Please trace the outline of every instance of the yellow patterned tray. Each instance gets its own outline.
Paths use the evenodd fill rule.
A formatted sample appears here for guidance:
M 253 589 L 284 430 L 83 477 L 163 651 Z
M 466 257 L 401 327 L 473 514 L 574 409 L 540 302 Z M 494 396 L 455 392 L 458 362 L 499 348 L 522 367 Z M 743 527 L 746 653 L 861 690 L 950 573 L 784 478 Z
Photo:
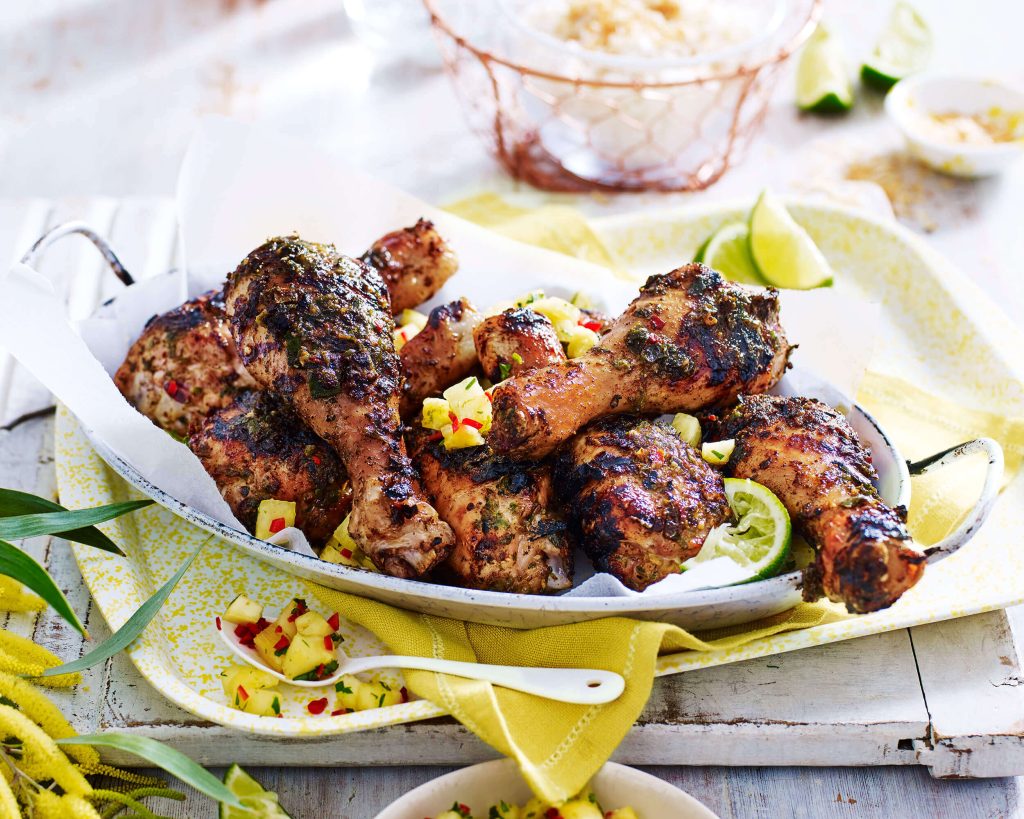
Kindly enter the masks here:
M 889 429 L 906 456 L 917 457 L 982 432 L 1003 437 L 1010 475 L 1022 461 L 1021 427 L 978 428 L 988 416 L 972 413 L 962 431 L 931 423 L 930 416 L 945 417 L 950 409 L 922 403 L 916 391 L 894 389 L 900 378 L 962 403 L 1008 414 L 1020 414 L 1024 383 L 1010 353 L 1024 345 L 1021 335 L 968 281 L 907 232 L 833 208 L 810 206 L 795 209 L 795 215 L 809 229 L 840 273 L 851 284 L 883 302 L 885 321 L 867 331 L 881 334 L 879 353 L 858 399 Z M 300 581 L 216 541 L 210 541 L 145 635 L 129 651 L 132 660 L 152 686 L 185 710 L 208 720 L 249 732 L 282 736 L 326 736 L 439 716 L 445 711 L 424 700 L 336 717 L 306 713 L 310 692 L 284 687 L 283 718 L 256 717 L 228 708 L 216 675 L 231 659 L 212 633 L 212 620 L 236 592 L 245 591 L 275 611 L 303 588 Z M 684 653 L 660 658 L 659 673 L 667 674 L 975 613 L 1024 601 L 1024 552 L 1017 546 L 1024 527 L 1024 480 L 1010 480 L 991 518 L 976 538 L 956 555 L 930 568 L 924 581 L 889 611 L 759 640 L 736 649 L 708 654 Z M 73 548 L 83 575 L 108 624 L 117 629 L 208 535 L 156 505 L 103 527 L 125 550 L 127 560 L 76 544 Z M 617 262 L 637 273 L 662 272 L 689 258 L 702 239 L 722 221 L 741 215 L 743 208 L 716 208 L 595 221 L 594 228 Z M 56 453 L 61 501 L 73 509 L 135 496 L 92 449 L 73 417 L 63 410 L 58 415 Z M 923 499 L 912 511 L 911 529 L 927 543 L 946 533 L 948 511 L 928 504 L 943 493 L 926 478 L 915 482 L 915 496 Z M 364 630 L 343 622 L 346 646 L 353 654 L 385 653 L 384 646 Z M 961 477 L 966 492 L 973 492 L 971 475 Z

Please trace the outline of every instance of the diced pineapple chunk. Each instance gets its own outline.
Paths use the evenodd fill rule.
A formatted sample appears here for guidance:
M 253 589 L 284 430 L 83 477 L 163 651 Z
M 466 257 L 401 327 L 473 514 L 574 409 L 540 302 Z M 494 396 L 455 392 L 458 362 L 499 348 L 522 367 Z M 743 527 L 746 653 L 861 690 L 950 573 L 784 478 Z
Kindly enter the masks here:
M 632 807 L 624 807 L 609 811 L 606 815 L 606 819 L 639 819 L 635 811 Z
M 700 423 L 696 417 L 685 413 L 678 413 L 673 417 L 672 424 L 673 428 L 685 442 L 694 447 L 700 446 L 702 434 Z
M 535 303 L 545 298 L 544 290 L 538 289 L 539 290 L 530 291 L 514 300 L 514 307 L 524 307 L 529 306 L 532 308 Z
M 559 815 L 564 819 L 604 819 L 603 815 L 599 807 L 596 803 L 592 803 L 584 799 L 577 798 L 566 803 L 559 807 Z
M 273 499 L 260 501 L 255 529 L 255 537 L 265 540 L 284 528 L 294 526 L 296 517 L 296 506 L 295 502 Z
M 396 328 L 393 332 L 394 347 L 396 352 L 400 352 L 402 348 L 420 332 L 421 328 L 414 324 L 410 323 Z
M 335 709 L 347 709 L 353 711 L 357 710 L 357 705 L 359 698 L 359 692 L 368 685 L 353 675 L 345 674 L 335 684 L 336 700 Z
M 569 334 L 577 327 L 581 314 L 580 309 L 567 300 L 557 297 L 547 297 L 538 300 L 528 305 L 530 309 L 548 318 L 554 326 L 560 341 L 567 343 L 570 339 Z
M 278 692 L 267 689 L 260 689 L 250 693 L 248 698 L 244 700 L 238 699 L 238 707 L 244 712 L 260 716 L 279 716 L 281 712 L 281 700 Z
M 590 295 L 582 291 L 577 291 L 570 300 L 573 305 L 583 310 L 591 310 L 596 309 L 598 305 Z
M 378 679 L 371 682 L 360 685 L 355 695 L 355 709 L 361 711 L 402 703 L 403 699 L 399 688 L 391 684 Z
M 728 462 L 735 448 L 735 443 L 734 438 L 722 441 L 703 443 L 701 453 L 705 461 L 713 465 L 723 465 Z
M 422 426 L 427 429 L 438 430 L 451 423 L 450 415 L 451 407 L 448 401 L 443 398 L 425 398 L 423 404 L 421 422 Z
M 295 679 L 317 670 L 321 665 L 325 667 L 332 663 L 336 663 L 337 659 L 333 644 L 328 650 L 324 641 L 330 641 L 330 637 L 295 634 L 283 658 L 282 673 L 290 679 Z
M 459 422 L 469 419 L 481 424 L 480 433 L 485 434 L 490 430 L 492 419 L 492 403 L 484 391 L 481 394 L 461 403 L 459 407 Z
M 348 533 L 348 527 L 349 515 L 342 522 L 337 528 L 321 553 L 319 559 L 329 562 L 363 569 L 379 573 L 379 570 L 358 546 Z
M 480 432 L 472 427 L 462 424 L 458 429 L 453 431 L 444 437 L 445 449 L 450 450 L 482 445 L 486 442 Z
M 352 550 L 342 546 L 335 540 L 331 539 L 325 546 L 320 555 L 320 559 L 327 562 L 348 566 L 361 569 L 361 565 Z
M 414 325 L 418 330 L 422 330 L 426 326 L 428 319 L 428 315 L 416 310 L 407 308 L 402 310 L 395 320 L 396 326 Z
M 316 612 L 310 611 L 301 615 L 294 621 L 298 634 L 311 637 L 320 637 L 327 636 L 333 633 L 333 630 L 324 617 Z
M 594 331 L 582 326 L 577 325 L 568 330 L 567 351 L 568 358 L 578 358 L 598 344 L 599 340 L 599 336 Z
M 259 620 L 263 612 L 263 606 L 250 599 L 243 594 L 238 594 L 227 608 L 222 619 L 228 622 L 236 624 L 254 623 Z
M 277 678 L 266 672 L 248 665 L 233 665 L 223 670 L 219 675 L 224 693 L 230 698 L 233 698 L 236 688 L 240 685 L 244 686 L 249 692 L 260 689 L 276 687 L 279 682 Z
M 443 393 L 443 397 L 448 403 L 452 412 L 459 418 L 466 417 L 462 406 L 473 399 L 484 395 L 484 390 L 476 377 L 471 376 L 446 389 Z
M 257 635 L 254 639 L 254 645 L 259 655 L 267 666 L 278 672 L 282 671 L 284 654 L 291 639 L 289 635 L 285 634 L 283 628 L 275 624 L 271 624 Z M 287 644 L 282 644 L 282 648 L 277 648 L 283 637 Z

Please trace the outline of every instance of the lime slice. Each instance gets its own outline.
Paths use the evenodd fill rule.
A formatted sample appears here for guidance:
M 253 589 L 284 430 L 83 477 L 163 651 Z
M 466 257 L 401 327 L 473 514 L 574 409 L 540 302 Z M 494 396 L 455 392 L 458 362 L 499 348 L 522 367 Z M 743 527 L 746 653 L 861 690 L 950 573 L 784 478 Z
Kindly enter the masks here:
M 897 2 L 893 8 L 887 25 L 861 70 L 861 75 L 864 82 L 881 90 L 887 90 L 898 81 L 923 69 L 927 63 L 932 49 L 932 37 L 928 25 L 916 10 L 906 2 Z
M 220 819 L 290 819 L 289 815 L 279 806 L 277 793 L 267 791 L 254 779 L 237 764 L 233 764 L 225 774 L 224 785 L 239 798 L 246 809 L 242 810 L 220 802 L 219 813 Z
M 752 580 L 765 579 L 777 575 L 788 561 L 790 555 L 791 533 L 790 517 L 784 505 L 767 487 L 747 479 L 728 478 L 723 481 L 735 522 L 722 524 L 711 531 L 698 554 L 683 564 L 685 570 L 716 558 L 726 557 L 754 574 Z
M 694 261 L 708 266 L 716 270 L 731 281 L 748 284 L 765 285 L 764 281 L 757 272 L 750 254 L 748 225 L 742 222 L 732 222 L 724 225 L 714 232 L 697 251 Z
M 823 27 L 819 26 L 801 53 L 796 73 L 796 103 L 801 110 L 819 113 L 840 113 L 849 111 L 853 103 L 853 90 L 847 70 L 846 62 L 840 42 Z
M 807 233 L 792 218 L 781 201 L 766 191 L 760 196 L 751 213 L 750 220 L 750 252 L 756 268 L 765 281 L 777 287 L 796 289 L 808 289 L 832 284 L 833 272 L 824 256 Z

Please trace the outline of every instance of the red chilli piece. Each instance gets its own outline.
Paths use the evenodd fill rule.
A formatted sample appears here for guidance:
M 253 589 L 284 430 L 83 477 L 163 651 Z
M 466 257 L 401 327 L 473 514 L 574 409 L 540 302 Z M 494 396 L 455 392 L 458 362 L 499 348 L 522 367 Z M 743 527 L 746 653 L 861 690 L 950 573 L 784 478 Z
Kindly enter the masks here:
M 331 716 L 345 715 L 352 712 L 352 709 L 346 708 L 339 708 L 330 712 Z
M 461 424 L 474 429 L 478 430 L 482 429 L 483 424 L 482 423 L 471 418 L 462 418 Z
M 325 635 L 323 639 L 325 649 L 333 652 L 334 646 L 333 641 L 330 635 Z
M 454 432 L 459 429 L 460 422 L 458 418 L 453 411 L 449 411 L 448 415 L 452 425 L 452 431 Z
M 164 388 L 167 394 L 173 398 L 177 393 L 179 389 L 179 386 L 175 380 L 171 379 L 165 383 Z
M 311 459 L 315 465 L 319 466 L 320 464 L 321 466 L 321 460 L 319 456 L 315 455 L 313 455 Z
M 344 548 L 339 551 L 343 557 L 350 560 L 353 556 L 353 552 L 348 548 Z
M 659 331 L 663 329 L 665 325 L 665 321 L 661 317 L 657 315 L 652 315 L 649 320 L 650 325 L 656 330 Z
M 338 631 L 340 624 L 340 614 L 335 611 L 327 621 L 329 626 L 331 625 L 332 631 Z
M 461 802 L 458 806 L 458 810 L 462 815 L 467 817 L 470 816 L 471 810 L 469 806 Z
M 290 644 L 290 641 L 287 636 L 282 636 L 277 642 L 274 646 L 275 651 L 279 651 L 285 649 L 287 649 Z
M 237 688 L 237 692 L 241 700 L 245 701 L 249 699 L 249 694 L 243 686 L 239 685 Z
M 443 439 L 443 432 L 437 431 L 430 435 L 427 440 L 430 442 L 434 442 Z
M 306 709 L 312 714 L 317 715 L 321 714 L 326 708 L 328 704 L 328 699 L 325 697 L 309 702 Z
M 402 703 L 405 703 L 409 701 L 409 697 L 407 689 L 404 685 L 400 689 L 400 694 L 402 699 Z
M 218 615 L 215 619 L 215 622 L 217 630 L 220 631 L 222 630 L 222 624 L 221 619 Z
M 589 330 L 596 333 L 600 331 L 602 325 L 599 321 L 591 319 L 586 321 L 579 321 L 580 325 Z
M 276 533 L 281 531 L 285 528 L 286 522 L 284 518 L 276 518 L 271 521 L 269 528 L 270 533 Z

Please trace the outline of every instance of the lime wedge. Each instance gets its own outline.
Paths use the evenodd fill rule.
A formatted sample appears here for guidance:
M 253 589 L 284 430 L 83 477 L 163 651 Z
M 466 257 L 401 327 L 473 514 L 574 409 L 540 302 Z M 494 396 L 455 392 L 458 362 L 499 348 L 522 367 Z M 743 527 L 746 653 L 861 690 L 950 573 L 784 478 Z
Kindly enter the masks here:
M 823 27 L 819 26 L 803 50 L 798 63 L 796 77 L 796 103 L 801 110 L 819 113 L 840 113 L 849 111 L 853 103 L 853 90 L 847 70 L 846 62 L 840 42 Z
M 893 8 L 887 25 L 861 70 L 861 77 L 865 83 L 881 90 L 887 90 L 898 81 L 923 69 L 929 60 L 932 46 L 932 37 L 928 25 L 917 11 L 906 2 L 897 2 Z
M 716 270 L 731 281 L 748 284 L 765 285 L 764 281 L 758 273 L 751 258 L 749 246 L 749 226 L 742 222 L 732 222 L 724 225 L 714 232 L 697 251 L 694 261 L 708 266 Z
M 724 482 L 726 495 L 733 513 L 734 522 L 723 524 L 710 531 L 698 555 L 683 563 L 684 570 L 716 558 L 726 557 L 754 574 L 753 580 L 769 578 L 779 573 L 790 557 L 791 531 L 790 517 L 784 505 L 767 487 L 747 479 L 726 478 Z
M 254 779 L 237 764 L 233 764 L 225 774 L 224 783 L 228 789 L 239 798 L 245 809 L 241 810 L 224 803 L 220 803 L 219 812 L 220 819 L 290 819 L 289 814 L 282 809 L 278 802 L 277 793 L 267 791 Z
M 778 287 L 796 289 L 808 289 L 832 284 L 833 272 L 824 256 L 807 233 L 792 218 L 781 201 L 766 191 L 761 194 L 750 215 L 750 253 L 756 267 L 765 282 Z

